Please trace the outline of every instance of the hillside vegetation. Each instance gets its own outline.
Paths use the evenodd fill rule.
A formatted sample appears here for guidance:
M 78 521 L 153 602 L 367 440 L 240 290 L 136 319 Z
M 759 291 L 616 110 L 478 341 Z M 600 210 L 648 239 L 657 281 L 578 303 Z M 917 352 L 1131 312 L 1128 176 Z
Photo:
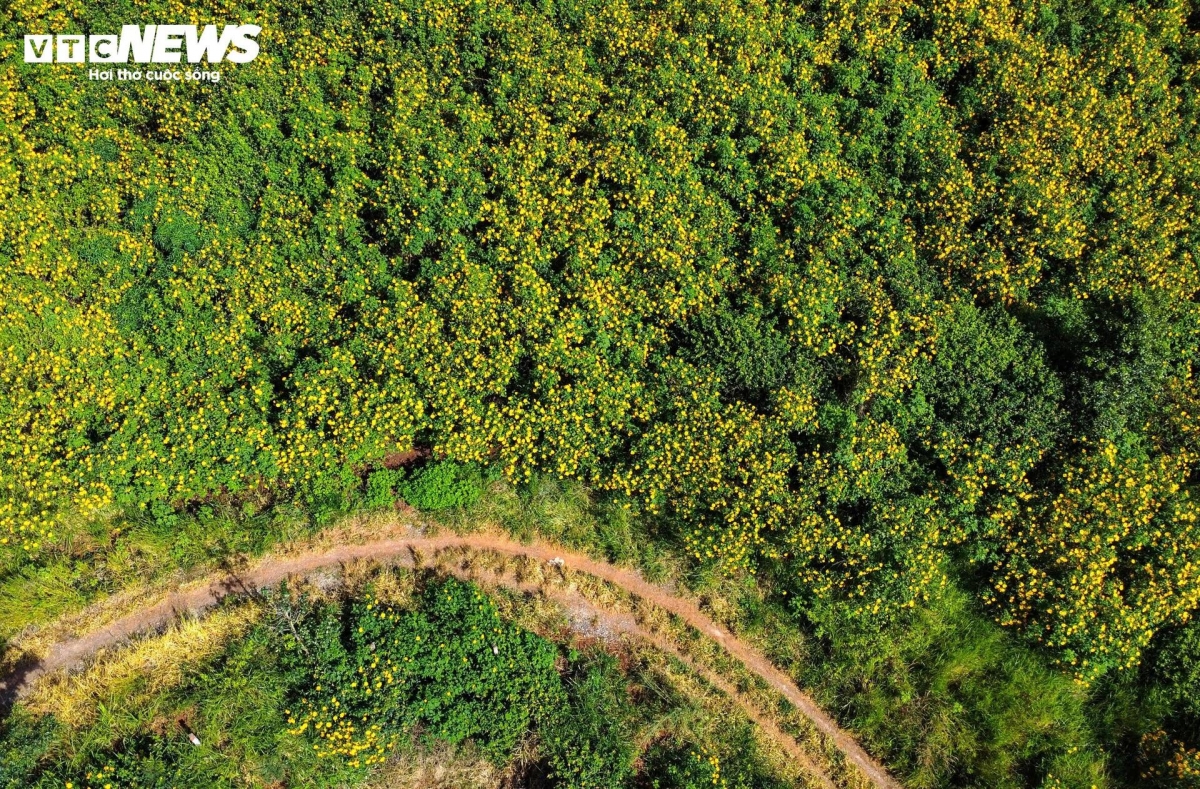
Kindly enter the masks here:
M 942 0 L 931 2 L 508 0 L 9 1 L 0 17 L 0 550 L 5 579 L 22 577 L 74 550 L 81 534 L 121 512 L 171 526 L 212 504 L 285 497 L 316 516 L 348 508 L 364 487 L 380 503 L 396 492 L 462 508 L 475 494 L 433 465 L 412 480 L 385 467 L 413 448 L 521 485 L 546 476 L 581 483 L 688 555 L 698 573 L 767 572 L 795 622 L 846 648 L 873 638 L 897 670 L 912 668 L 900 640 L 920 611 L 943 611 L 965 655 L 1021 667 L 1010 712 L 1052 684 L 1072 705 L 1091 697 L 1111 774 L 1188 786 L 1200 779 L 1200 631 L 1189 619 L 1200 601 L 1200 508 L 1195 499 L 1200 441 L 1199 11 L 1189 2 Z M 23 32 L 106 32 L 150 20 L 262 24 L 262 54 L 249 65 L 224 64 L 218 85 L 94 83 L 80 66 L 19 63 Z M 977 747 L 959 742 L 928 781 L 972 783 Z M 1015 785 L 1059 780 L 1033 756 L 996 768 Z M 904 742 L 879 746 L 919 772 L 922 757 Z M 978 687 L 979 710 L 1000 701 Z

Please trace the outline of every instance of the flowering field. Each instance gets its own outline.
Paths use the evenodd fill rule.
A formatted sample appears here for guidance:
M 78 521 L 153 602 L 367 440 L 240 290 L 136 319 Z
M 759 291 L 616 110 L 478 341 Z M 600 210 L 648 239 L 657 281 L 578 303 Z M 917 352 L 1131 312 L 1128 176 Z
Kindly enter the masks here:
M 1167 696 L 1164 729 L 1133 749 L 1156 755 L 1142 780 L 1198 781 L 1200 642 L 1189 619 L 1200 603 L 1200 386 L 1199 11 L 1187 0 L 815 0 L 554 0 L 539 4 L 490 0 L 9 0 L 0 13 L 0 572 L 12 579 L 71 553 L 94 524 L 124 517 L 187 518 L 209 504 L 272 495 L 314 513 L 345 507 L 411 449 L 516 485 L 547 477 L 573 481 L 650 524 L 700 571 L 781 577 L 797 614 L 834 607 L 857 627 L 887 629 L 960 587 L 973 609 L 1086 693 L 1148 672 Z M 87 65 L 22 63 L 23 33 L 109 31 L 152 22 L 260 24 L 261 55 L 247 64 L 222 63 L 220 81 L 123 84 L 88 80 Z M 423 491 L 463 505 L 465 490 L 427 470 Z M 384 474 L 367 493 L 386 501 L 393 487 Z M 1043 780 L 1044 764 L 1013 768 Z

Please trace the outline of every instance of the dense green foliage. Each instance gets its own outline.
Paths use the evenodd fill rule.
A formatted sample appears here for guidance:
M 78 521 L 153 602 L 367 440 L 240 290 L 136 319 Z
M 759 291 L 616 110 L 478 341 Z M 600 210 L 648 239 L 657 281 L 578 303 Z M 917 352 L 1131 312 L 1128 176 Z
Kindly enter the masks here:
M 367 476 L 371 502 L 411 495 L 422 507 L 463 507 L 478 495 L 473 470 L 489 463 L 512 480 L 546 473 L 586 482 L 619 504 L 661 519 L 698 564 L 783 566 L 801 611 L 834 604 L 869 629 L 893 627 L 956 583 L 976 606 L 1082 685 L 1134 673 L 1147 654 L 1161 670 L 1146 681 L 1175 689 L 1164 764 L 1195 763 L 1194 711 L 1188 711 L 1193 653 L 1184 632 L 1200 598 L 1197 12 L 1188 0 L 13 0 L 0 9 L 0 553 L 9 579 L 69 551 L 99 517 L 145 511 L 164 524 L 179 512 L 269 489 L 319 511 L 337 510 L 363 486 L 363 479 L 389 457 L 421 445 L 447 461 L 407 478 Z M 247 66 L 225 65 L 217 85 L 89 82 L 83 65 L 46 68 L 12 57 L 25 31 L 107 31 L 135 18 L 226 23 L 233 14 L 263 25 L 263 55 Z
M 304 689 L 296 709 L 288 709 L 290 734 L 310 737 L 318 756 L 342 756 L 353 767 L 381 764 L 395 748 L 397 733 L 425 732 L 428 736 L 456 745 L 470 739 L 490 759 L 504 765 L 520 740 L 536 723 L 552 775 L 563 789 L 597 789 L 620 786 L 632 760 L 629 745 L 616 731 L 625 713 L 621 700 L 608 697 L 623 681 L 619 674 L 602 674 L 603 662 L 585 668 L 581 682 L 565 687 L 555 667 L 558 650 L 547 641 L 501 620 L 491 601 L 477 588 L 452 580 L 429 586 L 413 611 L 404 611 L 376 599 L 354 602 L 346 613 L 330 606 L 309 607 L 301 600 L 298 618 L 281 608 L 277 614 L 285 624 L 275 627 L 285 650 L 281 663 L 291 687 Z
M 570 682 L 569 703 L 560 704 L 551 710 L 542 739 L 542 746 L 547 755 L 551 775 L 560 785 L 577 789 L 620 789 L 631 775 L 635 750 L 629 736 L 635 722 L 624 678 L 612 658 L 601 653 Z
M 453 581 L 427 589 L 422 605 L 408 613 L 374 600 L 355 602 L 346 614 L 331 606 L 320 606 L 303 613 L 281 629 L 284 670 L 289 674 L 290 686 L 307 689 L 289 713 L 292 734 L 310 736 L 319 756 L 344 755 L 352 766 L 382 762 L 395 746 L 394 733 L 420 729 L 453 745 L 472 738 L 488 756 L 503 762 L 539 711 L 554 703 L 559 687 L 553 646 L 500 620 L 497 612 L 481 592 Z
M 458 464 L 452 461 L 445 461 L 425 466 L 399 487 L 399 491 L 407 502 L 423 510 L 437 510 L 467 506 L 477 501 L 483 493 L 482 481 L 477 470 L 469 465 Z

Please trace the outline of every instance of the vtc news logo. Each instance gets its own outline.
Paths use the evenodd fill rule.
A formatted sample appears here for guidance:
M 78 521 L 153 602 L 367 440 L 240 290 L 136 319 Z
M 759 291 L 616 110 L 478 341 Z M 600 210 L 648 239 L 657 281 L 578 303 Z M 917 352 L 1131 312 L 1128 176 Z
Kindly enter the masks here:
M 226 59 L 233 63 L 248 63 L 259 55 L 259 45 L 256 39 L 262 28 L 257 25 L 226 25 L 218 32 L 217 25 L 207 25 L 201 30 L 195 25 L 123 25 L 119 35 L 37 34 L 24 36 L 24 62 L 29 63 L 179 63 L 184 61 L 194 64 L 205 60 L 210 63 L 216 63 Z

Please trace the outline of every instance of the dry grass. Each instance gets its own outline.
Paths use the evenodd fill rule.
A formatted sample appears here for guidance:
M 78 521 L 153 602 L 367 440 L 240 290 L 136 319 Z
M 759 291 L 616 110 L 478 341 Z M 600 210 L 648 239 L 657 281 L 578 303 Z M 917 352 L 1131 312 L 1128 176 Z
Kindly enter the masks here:
M 464 748 L 455 749 L 443 743 L 414 753 L 406 752 L 390 760 L 364 783 L 364 789 L 496 789 L 505 783 L 505 773 L 478 754 Z
M 147 607 L 161 600 L 171 591 L 187 589 L 207 582 L 207 570 L 203 578 L 186 583 L 181 574 L 174 574 L 156 579 L 152 582 L 132 585 L 123 590 L 76 611 L 65 614 L 39 627 L 29 628 L 10 639 L 5 651 L 6 659 L 15 659 L 23 655 L 43 657 L 54 644 L 75 638 L 118 620 L 130 613 Z
M 413 608 L 418 585 L 416 575 L 409 570 L 390 565 L 381 566 L 372 561 L 362 561 L 348 564 L 343 567 L 342 579 L 344 592 L 353 597 L 362 595 L 368 587 L 375 598 L 404 610 Z
M 100 705 L 119 697 L 125 706 L 140 706 L 183 681 L 187 670 L 218 654 L 230 641 L 245 634 L 261 615 L 263 609 L 256 603 L 247 603 L 217 610 L 202 619 L 188 618 L 179 621 L 163 634 L 137 641 L 110 654 L 101 654 L 88 670 L 72 675 L 60 673 L 46 677 L 37 683 L 23 704 L 37 714 L 49 714 L 77 729 L 93 723 Z

